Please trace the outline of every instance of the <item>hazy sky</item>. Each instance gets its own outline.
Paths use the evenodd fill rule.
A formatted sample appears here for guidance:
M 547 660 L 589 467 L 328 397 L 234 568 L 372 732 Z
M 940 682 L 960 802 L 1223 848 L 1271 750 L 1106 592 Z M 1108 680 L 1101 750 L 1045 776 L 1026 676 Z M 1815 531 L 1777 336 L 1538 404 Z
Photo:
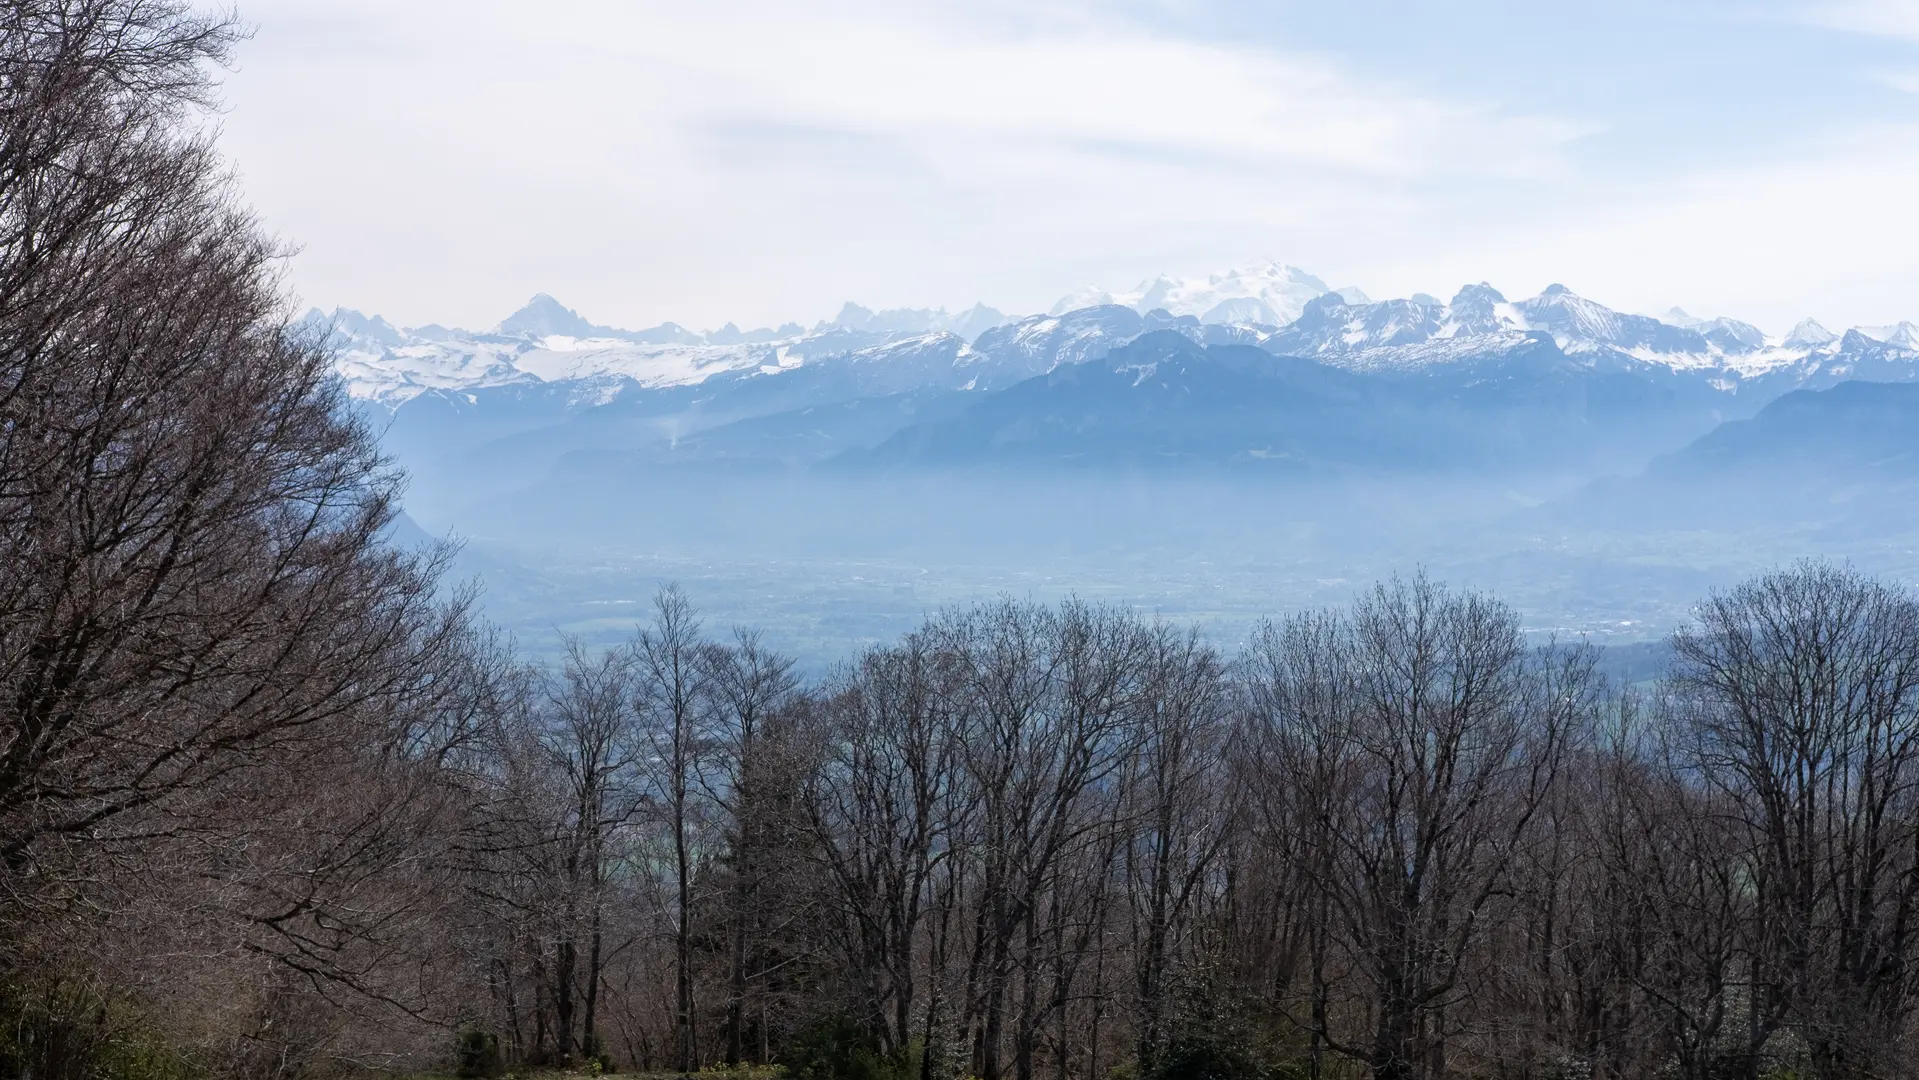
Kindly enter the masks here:
M 1835 326 L 1919 316 L 1919 0 L 1296 2 L 969 0 L 960 3 L 566 0 L 240 0 L 257 32 L 227 82 L 223 143 L 262 217 L 300 250 L 288 274 L 305 301 L 382 313 L 397 322 L 489 326 L 539 290 L 611 325 L 753 325 L 827 318 L 848 298 L 879 307 L 991 304 L 1015 313 L 1042 309 L 1080 283 L 1121 289 L 1155 273 L 1197 274 L 1252 260 L 1281 259 L 1377 296 L 1451 292 L 1481 278 L 1517 297 L 1557 280 L 1617 308 L 1737 315 L 1776 331 L 1809 314 Z

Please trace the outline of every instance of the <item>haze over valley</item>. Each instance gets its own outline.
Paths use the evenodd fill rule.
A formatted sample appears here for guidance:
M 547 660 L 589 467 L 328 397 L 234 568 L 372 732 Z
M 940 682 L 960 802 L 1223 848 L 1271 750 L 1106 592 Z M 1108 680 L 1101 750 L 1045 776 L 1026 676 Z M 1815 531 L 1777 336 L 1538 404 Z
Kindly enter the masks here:
M 1039 314 L 846 306 L 830 320 L 747 330 L 606 327 L 542 294 L 486 331 L 398 326 L 354 310 L 311 311 L 305 322 L 330 336 L 348 389 L 412 479 L 406 505 L 419 532 L 462 541 L 462 569 L 485 582 L 487 608 L 538 649 L 562 632 L 617 637 L 659 580 L 680 580 L 722 619 L 759 624 L 811 663 L 896 633 L 938 607 L 993 595 L 1101 597 L 1203 625 L 1230 642 L 1258 615 L 1338 601 L 1372 579 L 1419 566 L 1453 583 L 1496 587 L 1529 617 L 1529 631 L 1627 643 L 1661 638 L 1710 589 L 1816 550 L 1889 575 L 1915 571 L 1913 518 L 1919 331 L 1910 323 L 1828 329 L 1812 318 L 1770 332 L 1734 319 L 1622 313 L 1560 285 L 1511 299 L 1487 283 L 1381 301 L 1272 262 L 1189 279 L 1158 277 L 1124 293 L 1081 287 Z

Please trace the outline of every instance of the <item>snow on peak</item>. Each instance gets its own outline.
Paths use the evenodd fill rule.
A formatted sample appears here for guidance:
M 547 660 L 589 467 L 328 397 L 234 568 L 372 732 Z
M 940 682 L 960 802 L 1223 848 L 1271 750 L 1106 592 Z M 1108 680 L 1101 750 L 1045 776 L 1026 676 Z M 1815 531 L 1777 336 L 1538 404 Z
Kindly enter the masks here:
M 824 322 L 810 333 L 794 322 L 774 329 L 743 330 L 731 323 L 701 334 L 670 322 L 636 332 L 596 324 L 543 292 L 488 332 L 478 333 L 432 325 L 407 331 L 343 308 L 330 316 L 313 310 L 302 321 L 331 336 L 336 367 L 352 396 L 394 406 L 430 390 L 463 390 L 527 382 L 630 383 L 645 387 L 692 385 L 722 373 L 780 372 L 815 359 L 870 350 L 864 357 L 880 367 L 898 363 L 903 384 L 918 385 L 912 372 L 971 361 L 972 353 L 963 338 L 1005 322 L 1003 314 L 981 305 L 955 315 L 940 311 L 877 312 L 849 303 L 840 318 L 859 327 Z
M 1550 331 L 1562 351 L 1575 352 L 1601 347 L 1615 349 L 1643 360 L 1655 361 L 1678 366 L 1701 366 L 1716 354 L 1712 344 L 1696 330 L 1670 325 L 1652 317 L 1622 313 L 1577 295 L 1561 283 L 1548 286 L 1539 296 L 1514 305 L 1532 328 Z
M 1198 279 L 1164 275 L 1142 282 L 1131 291 L 1114 294 L 1091 284 L 1066 295 L 1049 310 L 1056 315 L 1081 308 L 1111 304 L 1129 307 L 1142 315 L 1159 308 L 1175 316 L 1192 315 L 1208 323 L 1258 321 L 1268 325 L 1282 325 L 1297 319 L 1309 301 L 1331 291 L 1322 279 L 1289 264 L 1266 262 L 1234 268 Z M 1349 286 L 1351 294 L 1363 302 L 1364 294 Z M 1233 301 L 1253 301 L 1257 303 L 1227 303 Z
M 1256 297 L 1235 297 L 1221 301 L 1199 316 L 1204 324 L 1232 324 L 1279 325 L 1290 320 L 1284 320 L 1263 300 Z
M 832 322 L 745 331 L 731 323 L 702 334 L 669 322 L 638 332 L 598 325 L 543 292 L 485 334 L 432 325 L 406 329 L 350 309 L 308 312 L 301 323 L 330 338 L 338 369 L 353 396 L 395 405 L 423 392 L 551 381 L 667 387 L 696 384 L 719 374 L 751 379 L 829 360 L 860 370 L 861 384 L 900 390 L 946 384 L 963 368 L 968 386 L 997 386 L 1098 356 L 1145 333 L 1169 328 L 1197 342 L 1250 344 L 1347 368 L 1409 371 L 1502 358 L 1545 358 L 1587 366 L 1652 365 L 1707 373 L 1727 387 L 1769 372 L 1861 371 L 1860 364 L 1919 368 L 1919 327 L 1910 322 L 1850 330 L 1842 339 L 1808 318 L 1777 344 L 1750 324 L 1727 318 L 1699 319 L 1676 307 L 1659 317 L 1618 312 L 1555 283 L 1530 299 L 1511 301 L 1486 282 L 1464 285 L 1446 303 L 1428 294 L 1374 302 L 1356 288 L 1334 290 L 1297 267 L 1268 262 L 1198 278 L 1159 277 L 1117 296 L 1091 286 L 1064 297 L 1051 313 L 1014 320 L 982 304 L 954 314 L 942 308 L 874 310 L 849 301 Z
M 1440 316 L 1441 329 L 1437 336 L 1448 338 L 1496 333 L 1526 329 L 1525 319 L 1502 294 L 1487 283 L 1464 286 L 1457 292 L 1449 305 L 1445 305 Z
M 1709 341 L 1730 354 L 1763 349 L 1769 342 L 1763 331 L 1749 323 L 1725 317 L 1706 319 L 1693 316 L 1680 307 L 1674 306 L 1655 318 L 1664 323 L 1685 329 L 1697 331 Z
M 1376 370 L 1414 370 L 1440 364 L 1471 363 L 1502 355 L 1530 354 L 1549 337 L 1555 353 L 1583 366 L 1655 365 L 1675 370 L 1709 372 L 1723 389 L 1772 372 L 1864 371 L 1859 365 L 1890 365 L 1889 371 L 1919 370 L 1919 325 L 1908 323 L 1851 329 L 1842 339 L 1807 319 L 1782 343 L 1775 344 L 1756 326 L 1731 318 L 1698 319 L 1675 307 L 1662 318 L 1620 312 L 1583 297 L 1557 282 L 1531 298 L 1510 303 L 1487 283 L 1465 286 L 1444 306 L 1429 296 L 1361 304 L 1331 292 L 1310 301 L 1299 319 L 1262 340 L 1265 347 L 1281 354 L 1316 357 L 1341 367 Z
M 596 327 L 572 309 L 566 307 L 549 294 L 538 293 L 523 306 L 498 324 L 497 333 L 514 336 L 523 335 L 539 338 L 556 335 L 578 338 L 590 338 L 596 336 Z
M 1298 320 L 1279 331 L 1265 346 L 1281 354 L 1317 357 L 1335 365 L 1360 369 L 1409 369 L 1460 359 L 1478 352 L 1508 348 L 1523 342 L 1522 326 L 1497 290 L 1483 285 L 1462 288 L 1451 306 L 1439 304 L 1430 296 L 1353 304 L 1338 292 L 1328 292 L 1310 302 Z
M 1839 335 L 1833 333 L 1811 318 L 1807 318 L 1796 325 L 1784 340 L 1783 344 L 1788 347 L 1811 348 L 1821 347 L 1839 340 Z
M 1919 327 L 1908 321 L 1902 321 L 1896 324 L 1881 326 L 1863 326 L 1856 328 L 1866 337 L 1897 348 L 1909 350 L 1919 350 Z
M 950 314 L 944 307 L 937 309 L 892 309 L 876 311 L 848 300 L 835 318 L 822 326 L 835 326 L 856 331 L 881 332 L 948 332 L 970 341 L 985 331 L 1010 321 L 1005 314 L 982 303 L 960 312 Z
M 403 333 L 378 315 L 369 317 L 355 310 L 337 307 L 330 315 L 312 307 L 300 320 L 301 324 L 320 333 L 332 336 L 337 341 L 362 342 L 375 345 L 397 345 L 403 342 Z
M 1112 293 L 1097 286 L 1088 284 L 1071 291 L 1057 301 L 1048 311 L 1049 315 L 1058 316 L 1070 311 L 1091 307 L 1111 305 L 1116 302 Z
M 1368 369 L 1410 369 L 1532 350 L 1548 338 L 1557 351 L 1583 364 L 1650 363 L 1677 369 L 1728 369 L 1741 374 L 1761 371 L 1804 357 L 1767 348 L 1765 336 L 1755 327 L 1732 319 L 1696 320 L 1678 313 L 1691 326 L 1620 312 L 1578 295 L 1563 284 L 1553 284 L 1533 298 L 1511 303 L 1497 290 L 1483 282 L 1462 287 L 1448 304 L 1426 294 L 1374 303 L 1354 303 L 1334 292 L 1311 300 L 1298 320 L 1273 334 L 1266 347 L 1285 354 L 1320 357 L 1341 366 Z

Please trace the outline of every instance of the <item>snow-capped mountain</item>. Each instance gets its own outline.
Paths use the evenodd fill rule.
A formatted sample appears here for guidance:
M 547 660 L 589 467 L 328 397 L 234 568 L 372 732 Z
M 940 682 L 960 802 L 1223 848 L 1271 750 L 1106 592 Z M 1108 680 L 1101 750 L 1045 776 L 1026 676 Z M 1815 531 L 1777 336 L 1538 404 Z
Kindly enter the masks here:
M 1155 329 L 1173 329 L 1201 344 L 1245 344 L 1350 370 L 1400 372 L 1491 362 L 1549 344 L 1553 354 L 1590 369 L 1676 373 L 1728 392 L 1762 379 L 1769 393 L 1853 376 L 1898 381 L 1919 378 L 1919 329 L 1910 321 L 1835 334 L 1808 318 L 1779 339 L 1737 319 L 1700 319 L 1674 308 L 1662 318 L 1619 312 L 1555 284 L 1532 298 L 1510 301 L 1489 284 L 1467 285 L 1446 302 L 1428 295 L 1372 302 L 1355 290 L 1334 291 L 1306 272 L 1276 262 L 1192 280 L 1161 277 L 1118 297 L 1093 289 L 1065 297 L 1052 313 L 1013 319 L 983 304 L 954 314 L 941 309 L 874 310 L 848 302 L 833 320 L 743 331 L 732 325 L 701 333 L 670 322 L 636 332 L 595 323 L 543 293 L 490 330 L 477 332 L 432 325 L 404 329 L 351 310 L 309 313 L 307 321 L 332 335 L 339 369 L 353 396 L 392 408 L 427 391 L 463 392 L 520 384 L 580 383 L 578 397 L 701 385 L 712 379 L 759 380 L 826 363 L 846 370 L 831 382 L 871 393 L 896 393 L 926 387 L 991 389 L 1101 355 Z
M 403 330 L 352 310 L 336 309 L 330 316 L 314 309 L 304 318 L 308 324 L 331 335 L 337 366 L 354 397 L 394 406 L 428 390 L 465 390 L 527 382 L 546 382 L 617 377 L 649 388 L 695 384 L 722 372 L 796 366 L 808 354 L 803 342 L 825 343 L 841 352 L 873 343 L 870 336 L 835 341 L 839 327 L 826 324 L 811 334 L 796 324 L 744 332 L 729 324 L 713 332 L 697 333 L 669 322 L 640 332 L 596 325 L 542 293 L 489 331 L 476 332 L 431 325 Z
M 1663 321 L 1672 325 L 1696 331 L 1726 352 L 1751 351 L 1766 347 L 1767 339 L 1763 331 L 1749 323 L 1724 317 L 1709 319 L 1695 318 L 1677 306 L 1668 311 Z
M 1009 321 L 1007 315 L 981 303 L 959 313 L 949 313 L 943 309 L 894 309 L 875 311 L 848 301 L 829 325 L 855 330 L 873 332 L 921 332 L 928 331 L 952 333 L 969 342 L 985 331 Z
M 1146 328 L 1146 320 L 1129 307 L 1109 304 L 1080 308 L 1057 315 L 1033 316 L 989 331 L 980 337 L 975 346 L 982 352 L 1002 359 L 1003 363 L 1030 376 L 1043 374 L 1062 363 L 1075 363 L 1096 358 L 1139 336 Z
M 1130 292 L 1112 293 L 1095 286 L 1085 286 L 1061 298 L 1049 311 L 1052 316 L 1083 308 L 1106 305 L 1126 306 L 1141 314 L 1161 309 L 1175 316 L 1192 315 L 1204 323 L 1282 325 L 1296 319 L 1310 301 L 1332 291 L 1320 278 L 1291 265 L 1273 262 L 1242 267 L 1200 278 L 1180 278 L 1163 275 L 1141 283 Z M 1355 303 L 1368 299 L 1356 289 L 1338 290 Z
M 1816 321 L 1810 318 L 1803 320 L 1792 329 L 1781 343 L 1788 348 L 1817 348 L 1838 340 L 1840 335 L 1834 334 Z
M 1902 321 L 1894 325 L 1875 327 L 1857 327 L 1859 332 L 1868 337 L 1896 348 L 1919 351 L 1919 327 L 1909 321 Z
M 1808 319 L 1782 340 L 1773 340 L 1749 324 L 1730 319 L 1694 319 L 1675 309 L 1666 320 L 1618 312 L 1555 283 L 1535 297 L 1512 302 L 1485 283 L 1462 288 L 1448 304 L 1429 298 L 1355 304 L 1334 293 L 1321 296 L 1307 305 L 1299 318 L 1261 342 L 1271 352 L 1317 358 L 1326 363 L 1355 370 L 1423 370 L 1438 365 L 1481 361 L 1545 339 L 1571 360 L 1584 366 L 1620 370 L 1665 370 L 1701 376 L 1717 389 L 1730 391 L 1756 378 L 1795 386 L 1814 379 L 1824 382 L 1861 373 L 1863 364 L 1878 378 L 1919 378 L 1919 353 L 1910 323 L 1834 335 Z
M 615 379 L 650 388 L 695 385 L 721 373 L 776 374 L 825 356 L 841 356 L 870 365 L 872 348 L 894 346 L 882 355 L 899 357 L 929 343 L 935 336 L 946 339 L 930 347 L 952 365 L 973 338 L 1008 321 L 1002 313 L 981 304 L 957 314 L 938 309 L 871 310 L 849 302 L 836 318 L 808 330 L 795 323 L 744 331 L 729 323 L 717 330 L 700 333 L 670 322 L 638 331 L 595 324 L 547 294 L 539 294 L 491 330 L 476 332 L 431 325 L 406 329 L 343 307 L 330 314 L 313 309 L 302 320 L 317 332 L 328 334 L 336 351 L 336 365 L 354 397 L 392 407 L 429 390 L 459 391 L 529 382 Z
M 346 333 L 338 329 L 345 321 L 335 317 L 336 364 L 354 397 L 394 406 L 428 390 L 468 390 L 527 382 L 548 382 L 620 376 L 651 388 L 698 383 L 718 372 L 780 364 L 780 342 L 729 345 L 640 343 L 607 337 L 589 337 L 479 334 L 451 331 L 440 337 L 405 330 L 397 344 Z

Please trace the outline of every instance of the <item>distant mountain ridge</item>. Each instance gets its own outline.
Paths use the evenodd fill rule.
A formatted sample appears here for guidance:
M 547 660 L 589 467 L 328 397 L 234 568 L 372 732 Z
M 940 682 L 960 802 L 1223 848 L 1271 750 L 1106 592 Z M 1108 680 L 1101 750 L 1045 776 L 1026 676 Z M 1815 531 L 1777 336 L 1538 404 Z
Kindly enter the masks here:
M 1050 313 L 1015 318 L 981 304 L 954 314 L 941 309 L 872 310 L 849 301 L 831 321 L 744 330 L 732 324 L 701 333 L 671 322 L 634 331 L 595 323 L 543 293 L 488 331 L 473 332 L 436 325 L 406 328 L 347 309 L 308 312 L 307 322 L 334 335 L 339 369 L 353 396 L 392 407 L 424 392 L 458 392 L 535 382 L 609 382 L 655 389 L 698 384 L 714 377 L 771 377 L 829 358 L 887 345 L 895 356 L 915 353 L 909 343 L 945 333 L 1006 370 L 1037 376 L 1062 363 L 1082 362 L 1154 329 L 1176 328 L 1199 342 L 1248 344 L 1353 370 L 1404 370 L 1479 363 L 1548 338 L 1566 355 L 1595 368 L 1685 372 L 1725 394 L 1763 383 L 1766 394 L 1848 378 L 1898 379 L 1919 353 L 1919 328 L 1908 322 L 1833 333 L 1809 318 L 1778 339 L 1736 319 L 1698 319 L 1674 308 L 1663 318 L 1619 312 L 1555 284 L 1533 298 L 1511 301 L 1486 283 L 1464 286 L 1447 302 L 1424 294 L 1373 302 L 1354 289 L 1330 290 L 1322 280 L 1295 267 L 1271 262 L 1191 280 L 1161 276 L 1120 295 L 1089 288 L 1063 298 Z
M 1547 333 L 1500 330 L 1502 347 L 1441 363 L 1331 363 L 1279 342 L 1232 342 L 1208 327 L 1198 334 L 1189 319 L 1145 332 L 1095 358 L 1055 366 L 1051 371 L 937 416 L 916 420 L 870 450 L 850 450 L 837 464 L 850 468 L 938 467 L 1201 468 L 1304 477 L 1370 470 L 1398 472 L 1573 472 L 1635 465 L 1638 447 L 1678 443 L 1718 422 L 1717 393 L 1659 368 L 1638 372 L 1609 369 L 1562 351 Z M 1387 313 L 1371 323 L 1387 342 L 1418 333 Z M 1430 355 L 1428 340 L 1380 347 Z
M 1448 301 L 1424 294 L 1375 302 L 1345 291 L 1318 292 L 1285 324 L 1217 320 L 1223 294 L 1301 285 L 1289 267 L 1157 288 L 1189 309 L 1137 308 L 1154 289 L 1115 302 L 1011 319 L 991 308 L 872 310 L 852 303 L 816 326 L 694 332 L 671 322 L 636 332 L 598 324 L 544 294 L 483 333 L 432 326 L 405 328 L 349 310 L 307 318 L 333 336 L 340 375 L 414 479 L 414 498 L 425 503 L 591 475 L 612 490 L 629 475 L 695 477 L 709 469 L 774 478 L 816 471 L 1029 468 L 1203 470 L 1305 477 L 1479 471 L 1543 493 L 1612 473 L 1628 473 L 1788 394 L 1850 382 L 1919 384 L 1919 356 L 1909 324 L 1831 332 L 1808 319 L 1781 339 L 1734 320 L 1622 313 L 1558 285 L 1513 301 L 1485 282 L 1461 287 Z
M 1858 533 L 1919 526 L 1919 384 L 1845 381 L 1824 389 L 1792 391 L 1771 401 L 1750 418 L 1722 423 L 1674 452 L 1658 456 L 1635 476 L 1600 479 L 1541 511 L 1545 516 L 1582 528 L 1619 528 L 1622 524 L 1687 529 L 1736 526 L 1785 518 L 1809 529 L 1845 527 Z

